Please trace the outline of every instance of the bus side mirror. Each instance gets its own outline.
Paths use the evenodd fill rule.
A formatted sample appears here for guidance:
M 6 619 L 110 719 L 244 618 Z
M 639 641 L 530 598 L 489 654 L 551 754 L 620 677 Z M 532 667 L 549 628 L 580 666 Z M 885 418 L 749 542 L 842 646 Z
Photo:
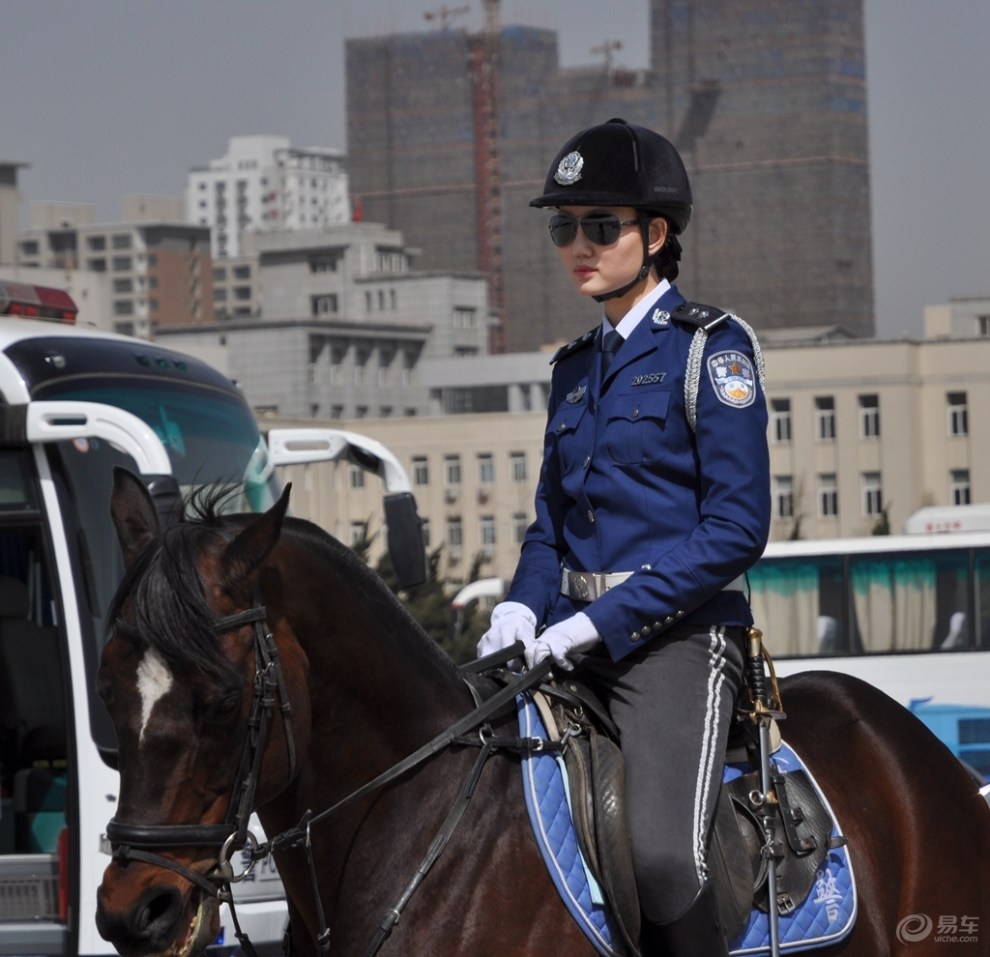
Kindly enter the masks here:
M 426 555 L 422 530 L 422 521 L 418 514 L 414 495 L 409 492 L 386 494 L 384 499 L 385 523 L 387 527 L 387 543 L 389 555 L 400 589 L 407 589 L 423 583 L 427 578 Z

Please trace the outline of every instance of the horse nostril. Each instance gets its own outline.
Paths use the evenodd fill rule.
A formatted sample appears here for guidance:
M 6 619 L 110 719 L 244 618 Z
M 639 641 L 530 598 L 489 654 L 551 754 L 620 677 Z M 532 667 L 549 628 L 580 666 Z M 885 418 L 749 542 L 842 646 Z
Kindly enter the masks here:
M 174 938 L 175 926 L 183 911 L 183 898 L 175 888 L 151 888 L 133 912 L 127 934 L 135 942 L 141 942 L 146 948 L 141 952 L 158 952 L 166 949 Z
M 173 887 L 155 894 L 140 908 L 135 916 L 135 923 L 137 928 L 146 928 L 151 929 L 166 922 L 170 927 L 177 917 L 176 912 L 181 904 L 178 892 Z
M 181 896 L 175 888 L 150 888 L 132 911 L 119 911 L 108 909 L 102 897 L 97 906 L 97 928 L 102 937 L 114 944 L 120 954 L 134 956 L 163 951 L 168 947 L 174 936 L 176 923 L 181 915 L 183 907 Z

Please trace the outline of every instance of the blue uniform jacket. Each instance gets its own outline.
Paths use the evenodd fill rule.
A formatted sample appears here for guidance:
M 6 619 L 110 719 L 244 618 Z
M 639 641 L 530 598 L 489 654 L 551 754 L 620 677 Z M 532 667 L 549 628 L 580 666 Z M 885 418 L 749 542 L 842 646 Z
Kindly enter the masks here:
M 748 334 L 728 317 L 709 331 L 698 385 L 696 430 L 692 432 L 685 415 L 685 377 L 689 348 L 698 323 L 674 312 L 686 300 L 671 286 L 646 314 L 617 353 L 605 383 L 601 382 L 600 332 L 596 329 L 563 348 L 555 357 L 541 470 L 535 501 L 536 518 L 527 532 L 507 599 L 527 605 L 542 624 L 551 625 L 583 610 L 590 617 L 614 660 L 619 660 L 674 623 L 749 625 L 752 621 L 745 593 L 722 588 L 746 571 L 762 554 L 769 533 L 770 503 L 766 404 Z M 635 573 L 590 604 L 560 594 L 561 574 L 563 570 Z

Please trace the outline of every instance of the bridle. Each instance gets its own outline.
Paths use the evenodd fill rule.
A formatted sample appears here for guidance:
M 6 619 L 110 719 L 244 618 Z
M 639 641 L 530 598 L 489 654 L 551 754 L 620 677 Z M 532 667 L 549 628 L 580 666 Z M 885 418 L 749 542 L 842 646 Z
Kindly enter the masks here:
M 541 683 L 548 675 L 553 661 L 549 658 L 521 676 L 516 676 L 465 716 L 398 763 L 318 814 L 307 811 L 300 823 L 260 846 L 248 827 L 270 721 L 278 700 L 287 743 L 289 781 L 295 777 L 297 763 L 288 697 L 274 637 L 267 624 L 265 608 L 256 589 L 253 608 L 216 620 L 213 631 L 219 636 L 253 624 L 256 655 L 253 700 L 247 737 L 224 823 L 209 825 L 140 825 L 110 820 L 106 830 L 114 859 L 120 862 L 137 861 L 170 869 L 228 905 L 239 943 L 250 956 L 257 953 L 239 926 L 230 885 L 247 877 L 256 861 L 277 849 L 305 845 L 320 930 L 315 943 L 323 953 L 329 948 L 329 932 L 320 898 L 310 836 L 310 827 L 409 772 L 452 744 L 479 748 L 479 756 L 418 869 L 395 904 L 388 909 L 367 950 L 367 957 L 376 955 L 407 903 L 447 844 L 468 805 L 485 762 L 497 750 L 545 750 L 549 744 L 541 739 L 494 736 L 485 722 L 512 705 L 517 695 Z M 214 868 L 203 874 L 159 853 L 160 849 L 199 846 L 220 847 Z M 464 675 L 493 668 L 523 654 L 521 641 L 512 647 L 460 668 Z M 236 875 L 230 862 L 234 852 L 247 848 L 247 869 Z
M 288 755 L 288 781 L 294 779 L 297 764 L 290 705 L 274 636 L 267 624 L 267 612 L 255 588 L 253 607 L 217 620 L 212 628 L 217 637 L 253 624 L 255 652 L 255 669 L 252 706 L 248 720 L 248 731 L 224 822 L 220 824 L 134 824 L 111 819 L 106 829 L 114 860 L 123 863 L 135 861 L 157 865 L 179 874 L 212 896 L 230 904 L 230 884 L 245 879 L 256 859 L 252 853 L 246 871 L 235 875 L 231 862 L 232 855 L 250 845 L 253 852 L 259 844 L 248 826 L 261 771 L 261 763 L 276 702 L 280 708 Z M 164 849 L 203 846 L 219 848 L 215 866 L 204 875 L 158 852 Z

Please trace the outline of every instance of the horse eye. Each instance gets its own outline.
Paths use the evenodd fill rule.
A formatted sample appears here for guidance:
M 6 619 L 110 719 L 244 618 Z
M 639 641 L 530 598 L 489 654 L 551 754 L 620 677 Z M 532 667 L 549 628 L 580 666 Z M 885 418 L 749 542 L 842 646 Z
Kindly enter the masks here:
M 107 678 L 98 676 L 97 681 L 97 693 L 105 705 L 108 706 L 114 701 L 116 689 L 114 682 Z
M 229 714 L 239 707 L 241 699 L 241 695 L 239 691 L 221 695 L 212 702 L 211 708 L 217 714 L 225 715 Z

